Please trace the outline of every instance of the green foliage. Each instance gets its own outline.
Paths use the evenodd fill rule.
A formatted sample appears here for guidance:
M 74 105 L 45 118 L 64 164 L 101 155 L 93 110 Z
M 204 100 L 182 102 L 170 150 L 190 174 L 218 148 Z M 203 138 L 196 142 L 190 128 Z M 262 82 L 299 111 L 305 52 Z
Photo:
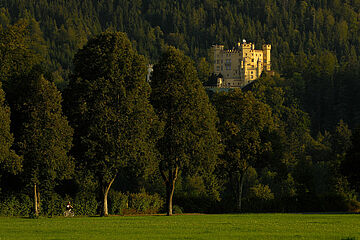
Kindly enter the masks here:
M 193 62 L 180 51 L 170 46 L 163 54 L 159 62 L 155 65 L 151 83 L 152 88 L 151 101 L 160 119 L 164 124 L 164 134 L 160 139 L 157 146 L 161 154 L 160 163 L 160 172 L 166 184 L 167 196 L 168 214 L 171 214 L 171 200 L 179 170 L 184 174 L 205 173 L 205 172 L 212 173 L 217 163 L 217 157 L 221 150 L 220 138 L 216 128 L 217 117 L 214 109 L 211 105 L 207 96 L 197 75 Z
M 32 212 L 32 202 L 28 195 L 22 194 L 18 194 L 20 195 L 14 195 L 7 197 L 1 198 L 0 207 L 0 215 L 3 216 L 30 216 Z
M 227 93 L 220 93 L 214 96 L 213 100 L 218 112 L 220 120 L 219 129 L 221 133 L 223 141 L 226 147 L 223 156 L 224 162 L 223 167 L 228 174 L 230 183 L 237 198 L 237 208 L 241 211 L 241 203 L 243 183 L 248 169 L 251 167 L 255 167 L 259 164 L 262 154 L 271 150 L 271 143 L 264 136 L 268 135 L 275 128 L 270 107 L 266 104 L 257 100 L 251 92 L 242 92 L 239 88 Z
M 13 89 L 7 85 L 11 84 L 11 81 L 19 77 L 19 75 L 23 74 L 31 70 L 32 66 L 36 64 L 40 63 L 40 58 L 38 54 L 33 51 L 33 47 L 38 43 L 32 42 L 31 37 L 28 31 L 28 22 L 24 20 L 18 20 L 15 24 L 2 28 L 0 26 L 0 52 L 1 56 L 0 65 L 0 80 L 4 85 L 4 89 L 7 94 Z M 9 97 L 7 95 L 7 100 Z
M 67 154 L 71 145 L 71 130 L 61 112 L 61 96 L 52 82 L 62 89 L 66 88 L 70 69 L 74 69 L 67 92 L 67 112 L 76 131 L 73 153 L 77 163 L 76 178 L 79 190 L 73 190 L 71 196 L 79 201 L 79 211 L 90 215 L 96 213 L 100 196 L 106 186 L 115 176 L 122 175 L 114 186 L 122 191 L 137 192 L 145 185 L 147 191 L 163 193 L 156 171 L 160 160 L 164 179 L 171 180 L 177 173 L 182 183 L 175 190 L 175 202 L 187 211 L 205 211 L 233 198 L 230 190 L 238 189 L 239 176 L 244 176 L 244 199 L 260 200 L 256 210 L 267 209 L 282 211 L 309 210 L 356 210 L 359 191 L 358 156 L 358 130 L 353 131 L 360 121 L 359 75 L 359 21 L 357 17 L 360 7 L 358 1 L 227 1 L 212 0 L 202 1 L 115 1 L 68 0 L 65 7 L 61 1 L 50 1 L 3 0 L 0 9 L 0 82 L 5 92 L 0 89 L 0 168 L 1 194 L 13 196 L 28 192 L 29 182 L 40 184 L 42 214 L 57 215 L 63 206 L 55 188 L 60 179 L 70 177 L 73 172 L 74 164 Z M 223 44 L 229 49 L 242 37 L 258 45 L 272 43 L 272 68 L 282 74 L 266 75 L 246 88 L 253 93 L 243 93 L 244 102 L 215 98 L 220 120 L 216 130 L 217 118 L 201 87 L 211 73 L 211 57 L 208 49 L 215 43 Z M 152 62 L 160 60 L 154 69 L 152 100 L 163 123 L 159 123 L 149 102 L 150 89 L 145 79 L 147 61 L 135 52 L 134 48 Z M 171 47 L 161 55 L 169 44 L 177 47 L 196 60 L 196 72 L 192 61 Z M 224 146 L 226 150 L 221 161 L 215 157 L 221 152 L 217 130 L 221 132 Z M 105 29 L 125 31 L 129 37 L 108 31 L 99 35 Z M 48 72 L 36 69 L 40 62 Z M 269 120 L 266 124 L 260 121 L 265 114 Z M 274 199 L 260 199 L 272 194 Z M 154 188 L 150 181 L 154 181 L 159 185 Z M 223 114 L 238 110 L 238 114 Z M 88 36 L 96 36 L 87 43 Z M 154 146 L 159 138 L 158 150 Z M 8 205 L 16 201 L 9 198 Z M 78 176 L 88 174 L 89 178 Z M 73 64 L 73 58 L 79 49 Z
M 78 153 L 80 158 L 87 159 L 86 163 L 93 169 L 100 169 L 104 181 L 108 181 L 115 175 L 119 168 L 128 165 L 139 166 L 152 161 L 154 154 L 151 147 L 154 141 L 151 137 L 155 130 L 156 118 L 147 99 L 150 90 L 145 80 L 146 67 L 144 59 L 133 50 L 130 43 L 125 34 L 108 32 L 98 36 L 90 41 L 76 56 L 74 74 L 69 84 L 68 97 L 69 115 L 75 130 L 77 147 L 82 146 L 82 151 Z
M 176 205 L 174 205 L 173 208 L 173 214 L 183 214 L 183 210 L 180 206 Z
M 220 182 L 218 178 L 213 174 L 209 174 L 205 175 L 193 175 L 181 177 L 178 181 L 175 191 L 175 201 L 176 205 L 181 206 L 182 211 L 187 213 L 196 212 L 209 213 L 213 213 L 217 212 L 220 200 Z M 173 212 L 175 211 L 173 208 Z
M 158 194 L 149 194 L 144 191 L 139 193 L 133 193 L 129 194 L 129 193 L 125 194 L 120 192 L 115 191 L 111 191 L 109 195 L 110 204 L 110 208 L 109 213 L 119 215 L 130 214 L 149 214 L 160 213 L 158 212 L 163 209 L 164 201 Z
M 164 204 L 163 200 L 158 194 L 150 195 L 145 192 L 140 192 L 142 193 L 134 193 L 129 195 L 129 208 L 131 209 L 135 209 L 137 213 L 159 213 L 159 212 L 162 208 Z
M 109 209 L 109 213 L 115 215 L 123 215 L 129 207 L 129 195 L 124 193 L 112 190 L 111 190 L 109 194 L 109 205 L 110 205 Z
M 66 201 L 64 201 L 59 194 L 57 194 L 52 191 L 48 191 L 41 195 L 41 211 L 44 216 L 52 217 L 53 216 L 61 216 L 63 213 L 65 209 L 64 208 Z
M 274 195 L 271 191 L 271 190 L 268 185 L 258 184 L 250 188 L 251 194 L 252 192 L 253 197 L 257 198 L 261 200 L 270 200 L 274 199 Z
M 96 177 L 102 189 L 97 189 L 106 193 L 109 189 L 117 174 L 121 174 L 121 170 L 125 169 L 135 175 L 150 174 L 156 166 L 156 155 L 155 144 L 160 126 L 149 100 L 150 88 L 146 80 L 146 63 L 144 58 L 133 50 L 130 42 L 124 33 L 108 31 L 94 37 L 76 54 L 74 61 L 74 72 L 70 80 L 66 95 L 68 113 L 71 123 L 75 130 L 74 145 L 73 152 L 78 161 L 79 167 L 87 169 Z
M 207 74 L 207 66 L 200 64 L 205 57 L 207 62 L 211 61 L 208 51 L 212 44 L 224 44 L 226 49 L 231 49 L 238 40 L 245 38 L 259 46 L 265 43 L 272 43 L 272 69 L 285 74 L 294 87 L 293 92 L 301 103 L 303 109 L 311 115 L 315 135 L 324 129 L 328 130 L 342 118 L 352 129 L 360 118 L 358 90 L 359 86 L 359 61 L 360 46 L 358 38 L 360 31 L 357 15 L 359 8 L 357 1 L 271 1 L 259 0 L 229 1 L 211 0 L 202 2 L 191 0 L 186 2 L 157 0 L 152 2 L 141 0 L 135 2 L 123 0 L 115 0 L 111 2 L 84 0 L 80 4 L 79 0 L 68 0 L 66 6 L 61 2 L 56 1 L 38 0 L 36 4 L 26 0 L 2 0 L 0 17 L 1 25 L 6 26 L 21 19 L 28 21 L 32 42 L 37 41 L 37 46 L 30 48 L 44 56 L 59 87 L 64 87 L 72 65 L 72 60 L 77 50 L 83 47 L 89 37 L 109 29 L 126 32 L 135 48 L 153 62 L 158 60 L 165 46 L 172 45 L 184 51 L 194 59 L 199 59 L 198 70 L 202 82 Z
M 74 211 L 76 215 L 83 216 L 92 216 L 97 214 L 98 212 L 98 207 L 99 205 L 94 194 L 80 192 L 80 193 L 77 194 L 76 197 L 73 202 Z
M 49 202 L 46 206 L 52 209 L 52 204 L 56 201 L 57 195 L 51 196 L 51 193 L 56 185 L 56 180 L 62 179 L 68 177 L 72 174 L 74 167 L 72 159 L 68 154 L 72 144 L 72 136 L 73 132 L 67 121 L 66 117 L 62 113 L 62 100 L 61 95 L 54 84 L 45 79 L 39 66 L 35 66 L 30 72 L 23 72 L 15 78 L 12 78 L 8 85 L 9 102 L 12 109 L 12 127 L 16 141 L 16 148 L 19 154 L 23 155 L 23 168 L 22 181 L 29 185 L 26 187 L 37 185 L 38 187 L 36 194 L 39 194 L 39 187 L 41 193 L 48 197 Z M 55 210 L 49 210 L 49 214 L 57 214 Z
M 14 110 L 19 118 L 14 124 L 18 128 L 16 132 L 18 137 L 17 144 L 19 147 L 19 151 L 24 157 L 24 167 L 32 182 L 37 183 L 43 180 L 53 180 L 69 176 L 74 167 L 73 163 L 68 155 L 68 153 L 72 145 L 72 130 L 68 124 L 67 119 L 62 114 L 62 109 L 61 104 L 62 100 L 61 95 L 53 83 L 48 82 L 38 70 L 34 69 L 31 73 L 18 80 L 17 84 L 23 89 L 28 89 L 20 93 L 15 103 L 13 102 Z
M 176 166 L 195 172 L 204 166 L 211 171 L 216 163 L 217 154 L 220 150 L 219 137 L 215 127 L 217 120 L 214 109 L 210 104 L 207 96 L 199 80 L 195 69 L 191 60 L 178 50 L 174 48 L 168 48 L 158 63 L 154 66 L 154 70 L 151 84 L 152 86 L 152 102 L 161 121 L 165 123 L 164 135 L 159 144 L 160 152 L 163 154 L 164 158 L 161 164 L 164 170 Z
M 21 158 L 11 148 L 13 144 L 14 140 L 13 135 L 10 131 L 10 110 L 9 106 L 5 102 L 5 94 L 2 89 L 2 85 L 0 81 L 0 124 L 1 122 L 0 129 L 0 177 L 2 171 L 10 172 L 12 173 L 16 173 L 20 171 L 22 166 L 21 163 Z
M 348 176 L 349 181 L 355 189 L 359 192 L 360 180 L 360 175 L 357 169 L 359 169 L 360 164 L 359 159 L 360 154 L 359 150 L 360 144 L 360 130 L 358 127 L 353 133 L 352 137 L 351 138 L 352 144 L 347 153 L 346 158 L 342 163 L 341 165 L 341 169 L 342 173 Z

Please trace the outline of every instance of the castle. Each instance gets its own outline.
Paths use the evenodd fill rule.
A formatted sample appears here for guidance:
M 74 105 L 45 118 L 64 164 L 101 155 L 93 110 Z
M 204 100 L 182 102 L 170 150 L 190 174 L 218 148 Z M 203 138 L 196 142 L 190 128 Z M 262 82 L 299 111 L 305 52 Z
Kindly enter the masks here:
M 271 60 L 270 56 L 271 46 L 270 44 L 265 44 L 262 46 L 262 50 L 255 50 L 255 45 L 252 43 L 247 43 L 244 39 L 242 43 L 238 42 L 236 47 L 232 50 L 224 50 L 224 45 L 213 45 L 212 47 L 214 64 L 214 73 L 216 77 L 216 87 L 225 88 L 231 88 L 242 87 L 256 79 L 259 78 L 262 72 L 271 70 Z

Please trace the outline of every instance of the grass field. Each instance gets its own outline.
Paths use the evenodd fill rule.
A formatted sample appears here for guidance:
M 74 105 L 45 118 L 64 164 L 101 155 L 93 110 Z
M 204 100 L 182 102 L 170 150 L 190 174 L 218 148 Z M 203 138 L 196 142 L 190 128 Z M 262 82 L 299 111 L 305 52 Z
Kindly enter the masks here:
M 225 214 L 223 215 L 181 215 L 169 217 L 165 216 L 139 216 L 125 217 L 117 216 L 104 218 L 96 217 L 83 217 L 65 218 L 61 217 L 32 219 L 22 218 L 0 218 L 0 240 L 19 239 L 101 239 L 340 239 L 355 239 L 360 240 L 360 214 L 238 214 Z

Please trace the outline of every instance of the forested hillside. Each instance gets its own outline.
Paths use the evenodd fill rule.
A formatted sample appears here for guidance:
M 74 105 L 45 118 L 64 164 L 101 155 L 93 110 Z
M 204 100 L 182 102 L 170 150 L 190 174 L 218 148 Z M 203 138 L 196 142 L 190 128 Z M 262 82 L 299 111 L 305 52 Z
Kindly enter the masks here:
M 170 1 L 162 0 L 153 1 L 139 0 L 134 1 L 116 0 L 76 0 L 56 1 L 40 0 L 36 1 L 20 0 L 0 0 L 0 20 L 3 27 L 22 18 L 28 19 L 33 38 L 37 43 L 37 49 L 45 58 L 58 86 L 62 86 L 72 65 L 72 60 L 76 50 L 85 44 L 88 38 L 109 28 L 127 33 L 135 48 L 152 62 L 157 61 L 164 46 L 172 45 L 183 51 L 198 63 L 203 56 L 210 62 L 209 51 L 212 44 L 217 43 L 225 44 L 225 48 L 232 48 L 237 41 L 244 38 L 258 46 L 264 43 L 272 43 L 272 69 L 292 78 L 296 72 L 295 79 L 297 87 L 295 94 L 300 100 L 305 110 L 312 115 L 315 135 L 319 130 L 330 129 L 341 117 L 353 127 L 360 118 L 360 99 L 356 93 L 360 90 L 358 59 L 360 52 L 360 24 L 359 15 L 360 1 L 356 0 L 341 1 L 337 0 L 308 1 L 282 0 L 229 1 L 211 0 Z
M 118 214 L 148 200 L 146 209 L 137 209 L 138 212 L 159 211 L 164 200 L 178 204 L 173 210 L 212 212 L 239 211 L 288 211 L 359 210 L 359 179 L 360 103 L 360 0 L 313 0 L 307 1 L 285 0 L 195 0 L 183 1 L 154 0 L 0 0 L 0 107 L 1 126 L 0 143 L 0 192 L 3 200 L 0 209 L 2 214 L 30 214 L 31 200 L 45 215 L 59 214 L 61 201 L 72 198 L 76 203 L 79 213 L 85 214 L 108 213 L 107 200 L 109 195 L 109 212 Z M 210 102 L 201 85 L 211 73 L 212 58 L 209 50 L 213 44 L 223 44 L 230 50 L 242 38 L 259 46 L 264 43 L 272 44 L 271 57 L 274 76 L 264 76 L 247 89 L 211 95 Z M 143 82 L 147 63 L 155 63 L 153 84 Z M 16 208 L 17 203 L 26 207 Z M 113 183 L 115 190 L 109 190 Z
M 213 43 L 221 43 L 228 47 L 232 47 L 236 41 L 245 38 L 258 45 L 269 41 L 273 46 L 272 53 L 274 57 L 274 68 L 281 71 L 285 56 L 302 52 L 309 54 L 316 54 L 325 50 L 333 51 L 340 61 L 346 61 L 352 56 L 359 54 L 360 49 L 358 36 L 360 31 L 358 16 L 360 2 L 356 0 L 341 1 L 337 0 L 305 1 L 285 0 L 226 1 L 212 0 L 198 1 L 194 0 L 186 1 L 172 1 L 158 0 L 154 1 L 138 0 L 134 1 L 116 0 L 83 0 L 49 1 L 1 0 L 1 21 L 3 25 L 21 18 L 34 19 L 38 22 L 52 60 L 59 63 L 64 67 L 69 67 L 74 50 L 83 45 L 89 36 L 109 28 L 127 33 L 136 44 L 136 48 L 152 60 L 156 60 L 159 55 L 159 46 L 166 44 L 173 45 L 195 58 L 206 55 L 207 51 Z M 33 26 L 34 33 L 38 30 Z

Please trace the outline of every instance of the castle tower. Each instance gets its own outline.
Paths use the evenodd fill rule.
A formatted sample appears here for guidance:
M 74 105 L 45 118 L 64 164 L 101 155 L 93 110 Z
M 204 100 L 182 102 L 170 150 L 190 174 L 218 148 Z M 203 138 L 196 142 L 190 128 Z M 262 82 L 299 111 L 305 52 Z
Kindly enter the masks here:
M 271 70 L 271 57 L 270 59 L 271 53 L 270 55 L 271 49 L 271 45 L 269 44 L 265 44 L 261 47 L 263 48 L 263 52 L 264 58 L 263 56 L 264 62 L 263 61 L 264 66 L 264 70 L 269 71 Z
M 221 73 L 222 69 L 223 57 L 224 45 L 213 45 L 212 48 L 213 55 L 214 67 L 214 72 L 217 74 Z

